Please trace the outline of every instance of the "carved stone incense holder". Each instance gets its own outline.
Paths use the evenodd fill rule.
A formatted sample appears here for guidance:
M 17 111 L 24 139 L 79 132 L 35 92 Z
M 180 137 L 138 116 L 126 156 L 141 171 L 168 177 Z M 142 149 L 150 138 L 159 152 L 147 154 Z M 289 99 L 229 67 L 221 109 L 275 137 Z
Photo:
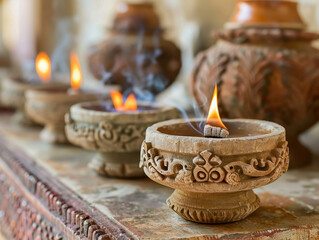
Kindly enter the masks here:
M 149 178 L 165 186 L 176 189 L 167 201 L 169 207 L 186 220 L 202 223 L 224 223 L 237 221 L 245 218 L 257 209 L 260 204 L 259 198 L 252 190 L 270 183 L 279 178 L 288 169 L 289 157 L 287 143 L 285 135 L 285 129 L 279 125 L 271 122 L 256 120 L 237 119 L 239 120 L 224 120 L 230 134 L 227 138 L 206 138 L 192 129 L 185 120 L 174 120 L 157 123 L 147 129 L 145 141 L 142 145 L 140 167 L 142 167 Z M 195 119 L 190 122 L 195 125 L 201 120 Z
M 199 106 L 205 106 L 202 110 L 204 114 L 208 112 L 208 106 L 205 101 L 213 95 L 214 85 L 217 81 L 220 92 L 220 109 L 223 116 L 231 118 L 242 118 L 263 119 L 276 122 L 285 127 L 291 151 L 290 153 L 291 167 L 300 167 L 311 162 L 312 157 L 308 149 L 301 145 L 298 139 L 299 134 L 313 126 L 319 119 L 319 50 L 311 46 L 311 42 L 319 38 L 318 34 L 304 31 L 305 26 L 300 17 L 297 10 L 298 3 L 291 1 L 272 0 L 268 1 L 250 0 L 252 1 L 237 0 L 235 13 L 226 25 L 226 29 L 213 33 L 213 37 L 218 40 L 216 45 L 201 53 L 197 56 L 190 86 L 192 94 Z
M 1 94 L 1 102 L 4 106 L 16 109 L 16 112 L 13 118 L 16 122 L 27 125 L 31 125 L 35 123 L 26 115 L 25 109 L 25 101 L 26 103 L 25 93 L 27 90 L 34 89 L 39 89 L 43 88 L 52 89 L 52 90 L 62 88 L 66 86 L 61 83 L 52 83 L 44 84 L 39 81 L 26 81 L 19 77 L 8 77 L 3 79 L 2 83 Z
M 140 147 L 145 137 L 146 128 L 157 122 L 178 117 L 178 112 L 175 108 L 169 107 L 156 107 L 152 105 L 144 103 L 138 103 L 138 108 L 136 111 L 124 112 L 119 112 L 115 111 L 111 102 L 88 102 L 78 104 L 71 107 L 70 113 L 66 117 L 66 133 L 70 142 L 89 150 L 97 151 L 98 153 L 92 160 L 89 167 L 101 175 L 110 177 L 131 178 L 144 176 L 143 171 L 138 167 L 139 157 L 139 153 Z
M 129 3 L 123 2 L 118 5 L 115 16 L 112 28 L 109 33 L 109 37 L 100 43 L 92 47 L 89 57 L 90 68 L 95 77 L 103 81 L 107 84 L 119 85 L 124 93 L 127 89 L 131 90 L 138 86 L 142 90 L 144 95 L 146 91 L 153 96 L 161 92 L 174 82 L 181 68 L 181 52 L 177 46 L 172 42 L 165 39 L 160 23 L 159 17 L 151 3 Z
M 64 116 L 69 110 L 71 106 L 77 103 L 92 100 L 96 100 L 103 97 L 99 95 L 92 93 L 79 91 L 75 92 L 70 91 L 69 87 L 63 87 L 65 88 L 55 89 L 45 88 L 30 90 L 26 91 L 26 111 L 29 117 L 36 122 L 45 125 L 44 129 L 41 131 L 40 135 L 41 139 L 47 142 L 52 143 L 66 143 L 67 141 L 64 128 L 65 126 Z

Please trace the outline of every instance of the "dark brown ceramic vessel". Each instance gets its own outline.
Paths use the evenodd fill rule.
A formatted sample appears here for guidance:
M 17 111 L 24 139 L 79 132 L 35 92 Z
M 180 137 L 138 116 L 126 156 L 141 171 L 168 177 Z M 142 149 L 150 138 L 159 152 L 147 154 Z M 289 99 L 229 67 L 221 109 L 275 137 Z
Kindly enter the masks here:
M 90 68 L 95 77 L 103 81 L 107 84 L 111 84 L 120 85 L 123 91 L 137 87 L 141 90 L 149 92 L 152 95 L 156 95 L 168 87 L 176 78 L 181 67 L 181 53 L 177 46 L 172 42 L 164 39 L 163 35 L 163 31 L 160 25 L 159 17 L 156 13 L 152 4 L 148 3 L 132 4 L 134 3 L 120 3 L 117 9 L 114 20 L 112 29 L 110 31 L 110 36 L 100 43 L 92 47 L 89 56 L 89 62 Z
M 311 46 L 311 42 L 319 38 L 318 34 L 302 31 L 303 24 L 297 12 L 297 3 L 288 1 L 246 1 L 238 0 L 236 10 L 230 22 L 226 25 L 228 29 L 213 33 L 213 37 L 218 40 L 216 45 L 198 54 L 191 79 L 191 93 L 206 114 L 209 106 L 207 99 L 211 99 L 215 82 L 218 82 L 221 113 L 223 117 L 264 119 L 274 121 L 284 126 L 287 131 L 287 137 L 291 147 L 290 158 L 290 167 L 298 167 L 308 164 L 311 160 L 311 153 L 299 143 L 298 135 L 313 126 L 319 119 L 319 51 Z M 251 11 L 244 11 L 243 6 L 244 5 Z

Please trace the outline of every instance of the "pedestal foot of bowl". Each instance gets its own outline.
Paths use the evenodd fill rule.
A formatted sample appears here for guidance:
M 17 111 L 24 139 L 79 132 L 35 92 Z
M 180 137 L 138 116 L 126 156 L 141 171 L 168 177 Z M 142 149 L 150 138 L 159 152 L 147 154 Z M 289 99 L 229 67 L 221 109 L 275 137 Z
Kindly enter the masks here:
M 304 146 L 302 145 L 297 137 L 288 137 L 290 156 L 290 158 L 289 169 L 298 168 L 306 166 L 312 163 L 312 155 L 310 151 Z
M 98 153 L 92 160 L 88 166 L 100 175 L 109 177 L 126 178 L 134 178 L 145 177 L 143 170 L 139 168 L 138 164 L 139 162 L 140 152 L 117 153 Z
M 47 125 L 46 125 L 44 129 L 41 131 L 40 136 L 41 139 L 46 142 L 53 143 L 66 143 L 68 142 L 65 134 L 64 125 L 59 126 Z
M 260 203 L 259 197 L 251 190 L 229 193 L 203 193 L 187 192 L 179 190 L 175 190 L 171 196 L 167 201 L 169 207 L 182 217 L 187 220 L 200 223 L 227 223 L 242 220 L 252 213 L 259 207 Z
M 13 121 L 19 124 L 29 126 L 34 126 L 37 124 L 29 118 L 25 111 L 21 110 L 16 110 L 15 114 L 13 116 Z

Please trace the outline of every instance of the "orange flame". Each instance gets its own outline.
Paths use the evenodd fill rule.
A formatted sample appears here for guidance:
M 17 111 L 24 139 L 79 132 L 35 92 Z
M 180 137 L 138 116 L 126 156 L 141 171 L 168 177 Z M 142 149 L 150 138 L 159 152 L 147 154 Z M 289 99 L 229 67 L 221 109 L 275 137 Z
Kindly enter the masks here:
M 124 104 L 123 103 L 123 97 L 121 93 L 117 91 L 111 91 L 111 95 L 112 101 L 114 106 L 117 111 L 133 111 L 137 110 L 137 102 L 135 97 L 134 94 L 130 94 L 127 98 Z
M 37 55 L 36 62 L 36 70 L 39 77 L 42 81 L 42 82 L 47 83 L 50 81 L 51 75 L 51 66 L 50 59 L 46 53 L 42 52 L 41 52 Z
M 226 129 L 227 131 L 227 128 L 223 123 L 220 117 L 218 107 L 218 101 L 217 90 L 217 86 L 215 83 L 215 86 L 213 96 L 209 110 L 208 116 L 206 122 L 208 124 L 216 127 L 220 127 Z
M 133 111 L 137 110 L 137 104 L 136 99 L 134 95 L 135 94 L 130 94 L 127 98 L 124 105 L 123 109 L 125 110 L 129 110 Z
M 82 81 L 82 74 L 79 61 L 77 56 L 76 53 L 72 52 L 71 53 L 70 59 L 71 69 L 71 85 L 73 89 L 77 90 L 81 87 Z
M 123 105 L 123 101 L 122 94 L 119 92 L 115 91 L 111 91 L 111 96 L 113 104 L 116 110 L 120 109 Z

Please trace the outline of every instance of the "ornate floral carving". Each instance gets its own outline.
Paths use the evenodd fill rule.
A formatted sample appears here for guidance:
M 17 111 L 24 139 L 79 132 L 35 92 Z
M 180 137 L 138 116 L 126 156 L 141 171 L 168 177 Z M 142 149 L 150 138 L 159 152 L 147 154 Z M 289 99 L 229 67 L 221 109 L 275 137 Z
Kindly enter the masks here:
M 204 150 L 195 157 L 191 163 L 185 160 L 173 158 L 165 158 L 159 154 L 158 150 L 152 147 L 150 143 L 144 142 L 142 146 L 140 167 L 144 167 L 150 176 L 161 181 L 190 183 L 195 182 L 201 183 L 204 182 L 219 183 L 223 182 L 232 185 L 236 185 L 244 181 L 248 178 L 269 177 L 278 171 L 284 172 L 287 171 L 288 166 L 289 152 L 287 147 L 288 143 L 286 141 L 278 143 L 277 147 L 271 151 L 267 157 L 259 159 L 253 158 L 248 161 L 237 161 L 224 164 L 222 160 L 212 152 L 208 150 Z
M 193 159 L 193 162 L 195 165 L 193 172 L 194 179 L 198 182 L 221 182 L 224 180 L 225 176 L 225 172 L 223 168 L 221 166 L 222 162 L 220 158 L 211 152 L 207 150 L 205 150 Z
M 191 170 L 192 170 L 192 165 L 183 160 L 179 159 L 166 159 L 159 155 L 157 149 L 152 148 L 151 144 L 144 141 L 142 145 L 141 156 L 140 167 L 146 167 L 150 175 L 152 175 L 155 179 L 162 180 L 173 181 L 185 183 L 189 183 L 193 182 L 193 178 Z
M 68 114 L 66 122 L 67 121 L 66 129 L 69 141 L 77 145 L 94 150 L 98 150 L 103 148 L 103 151 L 113 151 L 124 152 L 135 151 L 139 149 L 142 142 L 145 137 L 145 133 L 146 129 L 150 124 L 114 124 L 110 122 L 103 121 L 97 126 L 93 124 L 78 123 L 72 120 Z

